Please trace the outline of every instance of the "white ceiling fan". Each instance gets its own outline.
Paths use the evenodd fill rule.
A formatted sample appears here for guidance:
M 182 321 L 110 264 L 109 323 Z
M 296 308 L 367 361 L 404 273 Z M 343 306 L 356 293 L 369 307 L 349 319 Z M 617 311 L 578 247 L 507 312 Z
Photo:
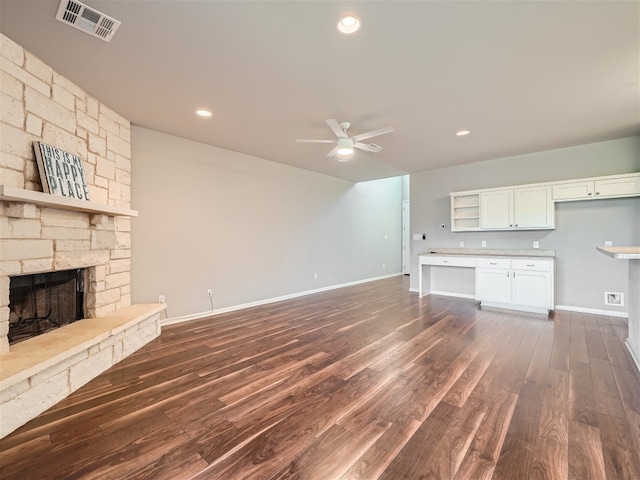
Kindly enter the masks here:
M 363 143 L 362 140 L 389 133 L 394 131 L 393 127 L 386 127 L 349 137 L 347 131 L 351 125 L 349 122 L 339 122 L 334 119 L 327 119 L 326 122 L 338 138 L 335 140 L 295 139 L 299 143 L 336 143 L 336 145 L 326 156 L 338 156 L 339 161 L 346 161 L 350 155 L 354 152 L 354 148 L 373 153 L 377 153 L 381 151 L 382 147 L 373 143 Z

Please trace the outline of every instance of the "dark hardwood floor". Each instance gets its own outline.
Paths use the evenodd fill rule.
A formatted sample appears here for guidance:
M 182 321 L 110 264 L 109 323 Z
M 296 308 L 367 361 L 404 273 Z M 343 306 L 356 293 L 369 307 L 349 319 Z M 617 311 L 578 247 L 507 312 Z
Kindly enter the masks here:
M 435 296 L 421 298 L 408 291 L 408 277 L 397 277 L 163 328 L 162 336 L 0 442 L 1 479 L 331 479 L 470 479 L 640 479 L 640 378 L 623 346 L 627 321 L 611 317 L 559 312 L 551 319 L 538 315 L 478 308 L 474 301 Z

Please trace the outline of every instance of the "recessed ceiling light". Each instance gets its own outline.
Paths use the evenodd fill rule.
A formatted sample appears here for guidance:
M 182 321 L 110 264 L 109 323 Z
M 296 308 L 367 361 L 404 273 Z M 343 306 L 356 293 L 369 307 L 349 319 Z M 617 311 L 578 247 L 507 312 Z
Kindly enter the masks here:
M 469 134 L 471 132 L 468 130 L 461 130 L 456 133 L 457 136 L 465 136 Z
M 337 29 L 341 32 L 347 34 L 351 34 L 357 32 L 360 28 L 362 24 L 361 20 L 353 14 L 346 14 L 341 17 L 337 23 Z
M 204 109 L 198 109 L 197 111 L 196 109 L 196 114 L 201 117 L 206 118 L 210 117 L 212 116 L 212 112 L 208 110 Z

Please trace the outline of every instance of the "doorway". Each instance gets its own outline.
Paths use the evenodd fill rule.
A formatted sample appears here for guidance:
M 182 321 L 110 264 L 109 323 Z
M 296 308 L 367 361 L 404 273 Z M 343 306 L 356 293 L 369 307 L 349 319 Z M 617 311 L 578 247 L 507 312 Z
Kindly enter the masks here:
M 403 274 L 408 275 L 410 274 L 410 202 L 406 200 L 402 202 L 402 261 L 403 269 L 402 267 Z

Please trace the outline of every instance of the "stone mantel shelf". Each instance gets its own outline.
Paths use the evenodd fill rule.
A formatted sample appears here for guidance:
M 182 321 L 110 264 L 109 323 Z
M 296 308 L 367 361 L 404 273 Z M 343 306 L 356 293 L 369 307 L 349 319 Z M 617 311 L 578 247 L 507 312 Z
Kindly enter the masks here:
M 112 216 L 123 216 L 134 217 L 138 216 L 138 212 L 134 210 L 91 202 L 34 191 L 4 185 L 0 185 L 0 200 L 10 202 L 19 202 L 33 204 L 40 206 L 68 210 L 80 211 L 89 213 L 102 214 Z

